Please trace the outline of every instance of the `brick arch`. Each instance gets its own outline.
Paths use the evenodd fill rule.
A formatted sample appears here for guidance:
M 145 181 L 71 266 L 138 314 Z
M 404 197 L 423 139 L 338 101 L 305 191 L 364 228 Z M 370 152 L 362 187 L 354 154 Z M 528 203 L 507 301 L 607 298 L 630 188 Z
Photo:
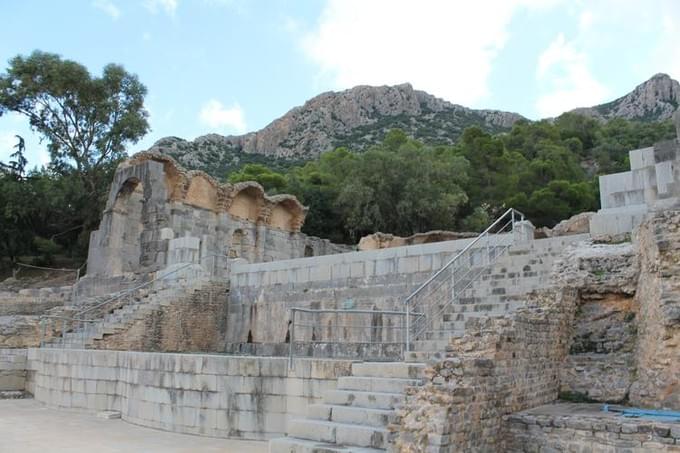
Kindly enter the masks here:
M 188 204 L 213 211 L 217 211 L 218 207 L 218 185 L 210 178 L 203 174 L 200 173 L 192 175 L 183 201 Z
M 264 191 L 259 184 L 252 182 L 247 182 L 234 185 L 226 207 L 229 214 L 235 217 L 248 220 L 254 223 L 260 220 L 263 213 L 265 204 Z
M 295 197 L 284 195 L 271 197 L 271 211 L 267 223 L 270 227 L 292 232 L 298 232 L 303 224 L 305 216 L 305 209 Z

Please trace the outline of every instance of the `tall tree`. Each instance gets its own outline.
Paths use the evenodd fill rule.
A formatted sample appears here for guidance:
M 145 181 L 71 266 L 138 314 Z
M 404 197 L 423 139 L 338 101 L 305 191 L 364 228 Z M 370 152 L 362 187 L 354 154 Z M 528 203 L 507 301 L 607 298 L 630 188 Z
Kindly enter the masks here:
M 144 107 L 144 100 L 147 90 L 135 75 L 126 72 L 122 66 L 110 64 L 105 67 L 101 77 L 92 76 L 84 66 L 74 61 L 63 59 L 58 55 L 35 50 L 30 56 L 17 56 L 10 60 L 7 73 L 0 75 L 0 116 L 7 112 L 15 112 L 25 115 L 29 120 L 32 129 L 44 136 L 47 141 L 54 169 L 60 172 L 75 171 L 93 197 L 102 194 L 101 184 L 106 190 L 108 173 L 101 171 L 125 155 L 125 145 L 136 143 L 149 129 L 148 114 Z

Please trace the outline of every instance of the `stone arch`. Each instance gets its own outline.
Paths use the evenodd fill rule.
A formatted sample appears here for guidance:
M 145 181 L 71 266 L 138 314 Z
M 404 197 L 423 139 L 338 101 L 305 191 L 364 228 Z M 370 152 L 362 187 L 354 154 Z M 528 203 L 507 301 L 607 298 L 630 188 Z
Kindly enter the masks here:
M 256 223 L 260 217 L 264 204 L 264 192 L 259 184 L 248 184 L 241 187 L 235 186 L 233 195 L 228 210 L 230 215 Z
M 117 192 L 112 211 L 111 245 L 115 250 L 118 258 L 114 265 L 114 273 L 122 273 L 138 271 L 141 265 L 142 250 L 141 241 L 142 232 L 144 228 L 144 216 L 146 199 L 142 182 L 137 177 L 130 177 L 122 184 Z
M 275 228 L 291 232 L 298 232 L 304 221 L 305 213 L 304 208 L 297 199 L 291 196 L 283 195 L 272 197 L 272 204 L 271 213 L 268 220 L 268 225 Z
M 185 197 L 185 202 L 194 206 L 215 211 L 217 211 L 218 199 L 218 191 L 216 186 L 213 182 L 203 175 L 199 174 L 192 177 Z

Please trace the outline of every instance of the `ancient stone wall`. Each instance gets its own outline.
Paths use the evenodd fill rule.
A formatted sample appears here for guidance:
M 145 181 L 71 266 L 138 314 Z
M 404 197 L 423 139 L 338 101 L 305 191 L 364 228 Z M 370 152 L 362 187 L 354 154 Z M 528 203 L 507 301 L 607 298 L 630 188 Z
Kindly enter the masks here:
M 45 314 L 48 310 L 65 305 L 70 302 L 72 295 L 72 286 L 24 289 L 17 292 L 6 291 L 0 292 L 0 347 L 11 348 L 23 348 L 39 345 L 41 332 L 40 327 L 40 315 Z
M 639 270 L 637 254 L 631 244 L 603 245 L 585 243 L 564 253 L 553 272 L 557 287 L 569 287 L 577 289 L 576 308 L 569 352 L 561 369 L 560 386 L 561 397 L 568 399 L 591 400 L 603 402 L 626 402 L 635 374 L 635 353 L 637 341 L 638 306 L 634 298 Z
M 25 387 L 27 364 L 27 349 L 0 349 L 0 399 L 2 396 L 3 392 L 23 392 Z
M 142 426 L 182 433 L 219 437 L 263 440 L 284 435 L 290 419 L 304 416 L 309 404 L 320 403 L 324 393 L 337 388 L 337 377 L 351 375 L 351 361 L 297 359 L 293 370 L 288 368 L 287 358 L 239 357 L 219 355 L 83 350 L 29 349 L 27 389 L 36 400 L 51 407 L 92 411 L 119 410 L 123 420 Z
M 445 231 L 438 230 L 423 233 L 419 233 L 406 237 L 402 237 L 391 234 L 378 232 L 362 237 L 358 244 L 358 250 L 363 251 L 423 244 L 477 237 L 478 233 Z
M 521 453 L 558 451 L 579 452 L 659 452 L 663 451 L 676 452 L 680 451 L 680 424 L 661 420 L 639 419 L 601 412 L 601 406 L 592 407 L 569 404 L 552 405 L 511 415 L 507 419 L 505 435 L 507 441 L 504 451 Z
M 680 410 L 680 271 L 678 265 L 680 258 L 680 211 L 676 210 L 655 213 L 649 220 L 642 224 L 637 236 L 641 261 L 641 270 L 636 297 L 640 312 L 638 326 L 638 342 L 636 356 L 637 375 L 630 394 L 631 403 L 637 405 Z
M 227 286 L 223 283 L 213 282 L 173 300 L 165 301 L 164 305 L 146 315 L 143 319 L 135 321 L 125 329 L 95 341 L 94 348 L 99 349 L 166 352 L 220 352 L 224 350 L 227 324 Z
M 426 370 L 426 385 L 408 389 L 405 403 L 398 413 L 398 420 L 389 428 L 393 431 L 395 451 L 405 452 L 504 451 L 502 443 L 503 416 L 556 400 L 558 396 L 560 366 L 568 350 L 570 328 L 575 307 L 576 291 L 543 290 L 530 296 L 529 306 L 519 309 L 513 319 L 491 319 L 478 326 L 470 326 L 470 333 L 461 338 L 452 339 L 444 359 L 438 361 Z
M 245 342 L 250 338 L 253 343 L 283 343 L 288 333 L 289 308 L 294 306 L 304 308 L 401 310 L 403 298 L 467 244 L 469 240 L 462 240 L 425 245 L 341 254 L 267 263 L 233 265 L 231 272 L 231 290 L 229 299 L 230 321 L 227 341 L 235 343 Z M 328 319 L 322 319 L 319 324 L 327 326 Z M 305 332 L 298 332 L 298 338 L 304 338 Z M 330 320 L 333 325 L 338 318 L 332 316 Z
M 124 275 L 154 272 L 180 262 L 202 262 L 214 255 L 245 259 L 249 262 L 262 262 L 345 251 L 345 248 L 317 238 L 309 238 L 300 232 L 307 211 L 294 196 L 288 195 L 268 196 L 257 182 L 245 182 L 234 184 L 221 184 L 203 172 L 185 170 L 169 157 L 152 153 L 139 153 L 117 168 L 99 229 L 91 234 L 88 258 L 88 275 L 85 280 L 104 281 L 96 284 L 82 284 L 96 292 L 97 288 L 107 286 L 107 281 Z

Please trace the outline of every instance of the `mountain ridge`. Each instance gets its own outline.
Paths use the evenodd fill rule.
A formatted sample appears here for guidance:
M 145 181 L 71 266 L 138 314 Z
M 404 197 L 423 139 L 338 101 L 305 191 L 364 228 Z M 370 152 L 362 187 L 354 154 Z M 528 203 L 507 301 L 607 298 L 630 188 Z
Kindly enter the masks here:
M 276 168 L 283 168 L 298 162 L 315 158 L 322 153 L 340 146 L 361 150 L 381 141 L 389 129 L 401 128 L 410 136 L 430 144 L 454 144 L 464 129 L 471 126 L 478 126 L 490 133 L 508 131 L 517 120 L 527 119 L 518 113 L 489 109 L 473 109 L 449 102 L 423 91 L 414 89 L 410 83 L 391 86 L 374 86 L 362 85 L 338 92 L 329 91 L 320 94 L 295 107 L 260 130 L 240 135 L 207 134 L 190 141 L 175 137 L 165 137 L 154 143 L 150 150 L 168 154 L 189 168 L 204 170 L 220 178 L 246 163 L 263 163 Z M 669 120 L 680 103 L 680 84 L 666 74 L 657 74 L 637 86 L 629 93 L 610 102 L 590 107 L 578 108 L 570 111 L 602 120 L 617 118 L 644 121 Z

